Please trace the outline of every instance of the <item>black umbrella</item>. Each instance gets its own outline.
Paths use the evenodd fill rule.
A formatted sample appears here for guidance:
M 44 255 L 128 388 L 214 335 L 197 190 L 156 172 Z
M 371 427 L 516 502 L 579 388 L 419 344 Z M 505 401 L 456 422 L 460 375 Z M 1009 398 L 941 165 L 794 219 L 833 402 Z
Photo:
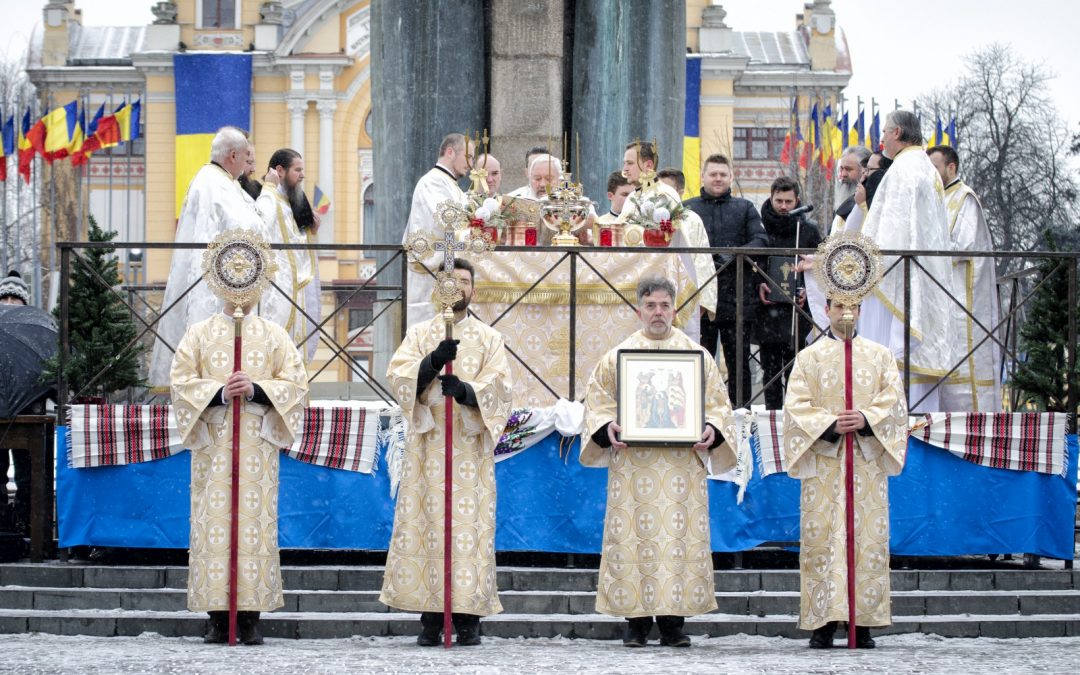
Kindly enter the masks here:
M 56 381 L 42 382 L 41 377 L 45 360 L 55 355 L 58 350 L 57 328 L 51 316 L 36 307 L 17 305 L 0 304 L 0 419 L 12 418 L 30 404 L 56 389 Z

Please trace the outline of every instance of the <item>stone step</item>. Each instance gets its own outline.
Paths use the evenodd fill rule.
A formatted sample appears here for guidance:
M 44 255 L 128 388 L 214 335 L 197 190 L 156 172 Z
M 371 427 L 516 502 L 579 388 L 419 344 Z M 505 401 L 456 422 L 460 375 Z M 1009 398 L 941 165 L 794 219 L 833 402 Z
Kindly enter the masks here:
M 895 591 L 891 594 L 892 612 L 901 615 L 973 614 L 992 615 L 1080 614 L 1080 591 L 1070 590 L 970 591 Z M 57 611 L 79 610 L 182 611 L 186 609 L 186 592 L 182 589 L 59 588 L 0 586 L 0 608 Z M 555 614 L 586 615 L 595 613 L 595 593 L 590 591 L 557 592 L 504 590 L 499 593 L 504 610 L 508 614 Z M 378 600 L 379 591 L 288 591 L 284 592 L 284 612 L 321 613 L 355 612 L 386 613 L 392 611 Z M 717 592 L 718 613 L 735 615 L 760 616 L 798 613 L 800 599 L 798 591 L 756 591 L 752 592 Z
M 60 563 L 30 564 L 0 564 L 0 586 L 67 588 L 183 589 L 186 583 L 188 568 L 181 566 L 110 566 Z M 968 570 L 892 570 L 891 577 L 892 591 L 1007 590 L 1063 590 L 1080 589 L 1080 570 L 1052 569 L 972 569 Z M 383 570 L 382 566 L 287 566 L 282 568 L 283 588 L 291 590 L 325 590 L 354 591 L 377 590 L 381 585 Z M 569 568 L 501 567 L 496 581 L 500 590 L 542 590 L 564 592 L 591 592 L 596 590 L 597 569 Z M 799 583 L 798 570 L 719 570 L 714 574 L 718 592 L 798 591 Z
M 135 636 L 149 631 L 168 637 L 202 635 L 206 616 L 186 611 L 172 612 L 108 610 L 57 611 L 0 609 L 0 633 L 36 632 L 62 635 Z M 1080 616 L 1073 614 L 1046 614 L 1019 616 L 956 615 L 897 615 L 888 629 L 875 629 L 875 633 L 930 633 L 948 637 L 1060 637 L 1080 635 Z M 360 636 L 415 635 L 419 629 L 418 615 L 397 613 L 309 613 L 279 612 L 265 614 L 260 628 L 267 637 L 312 639 Z M 624 620 L 597 614 L 569 615 L 501 614 L 482 620 L 482 634 L 497 637 L 557 637 L 599 639 L 620 639 Z M 687 619 L 685 631 L 692 635 L 722 636 L 740 634 L 805 638 L 809 634 L 797 628 L 795 614 L 753 616 L 716 613 Z

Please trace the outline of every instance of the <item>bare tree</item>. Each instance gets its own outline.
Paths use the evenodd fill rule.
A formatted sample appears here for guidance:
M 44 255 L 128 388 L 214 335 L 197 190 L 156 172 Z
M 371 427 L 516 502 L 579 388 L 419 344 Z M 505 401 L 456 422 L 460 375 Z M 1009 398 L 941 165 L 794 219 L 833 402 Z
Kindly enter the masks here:
M 1017 56 L 1008 45 L 992 44 L 968 55 L 965 70 L 954 87 L 929 93 L 918 100 L 919 107 L 945 119 L 956 116 L 962 177 L 980 197 L 997 250 L 1045 250 L 1047 231 L 1071 231 L 1077 227 L 1074 211 L 1078 198 L 1077 172 L 1069 166 L 1070 153 L 1080 144 L 1079 136 L 1071 135 L 1051 101 L 1047 85 L 1054 75 L 1043 65 L 1030 63 Z M 1011 271 L 1012 260 L 1001 259 L 999 272 Z M 923 121 L 933 123 L 928 115 Z

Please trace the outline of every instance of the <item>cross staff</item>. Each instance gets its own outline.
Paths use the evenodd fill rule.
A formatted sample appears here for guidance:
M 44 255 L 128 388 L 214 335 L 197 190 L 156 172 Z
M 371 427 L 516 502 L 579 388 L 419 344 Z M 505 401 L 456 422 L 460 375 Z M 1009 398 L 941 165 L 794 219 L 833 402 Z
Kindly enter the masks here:
M 418 262 L 434 252 L 443 252 L 442 268 L 436 274 L 436 283 L 432 300 L 437 305 L 445 323 L 445 339 L 453 339 L 453 305 L 464 297 L 453 275 L 455 252 L 470 253 L 480 255 L 494 249 L 494 244 L 477 233 L 469 232 L 469 214 L 456 202 L 448 200 L 438 204 L 434 221 L 443 227 L 442 239 L 433 241 L 429 234 L 420 232 L 410 237 L 403 246 L 409 258 Z M 445 396 L 444 497 L 444 568 L 443 572 L 444 616 L 443 632 L 445 648 L 451 648 L 452 616 L 452 496 L 453 488 L 453 396 Z M 444 372 L 449 375 L 453 374 L 452 361 L 447 361 Z M 463 232 L 468 232 L 460 241 L 459 234 Z

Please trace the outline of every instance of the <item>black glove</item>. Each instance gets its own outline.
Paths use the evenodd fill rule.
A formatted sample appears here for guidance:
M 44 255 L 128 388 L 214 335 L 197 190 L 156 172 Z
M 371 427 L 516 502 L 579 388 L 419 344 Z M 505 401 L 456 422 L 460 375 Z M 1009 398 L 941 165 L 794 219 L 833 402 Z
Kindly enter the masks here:
M 452 396 L 459 404 L 476 406 L 475 396 L 470 385 L 460 380 L 456 375 L 450 374 L 443 374 L 438 376 L 442 384 L 442 392 L 444 396 Z
M 441 371 L 446 364 L 456 359 L 457 353 L 457 346 L 460 341 L 453 339 L 444 339 L 429 355 L 430 365 L 437 371 Z

